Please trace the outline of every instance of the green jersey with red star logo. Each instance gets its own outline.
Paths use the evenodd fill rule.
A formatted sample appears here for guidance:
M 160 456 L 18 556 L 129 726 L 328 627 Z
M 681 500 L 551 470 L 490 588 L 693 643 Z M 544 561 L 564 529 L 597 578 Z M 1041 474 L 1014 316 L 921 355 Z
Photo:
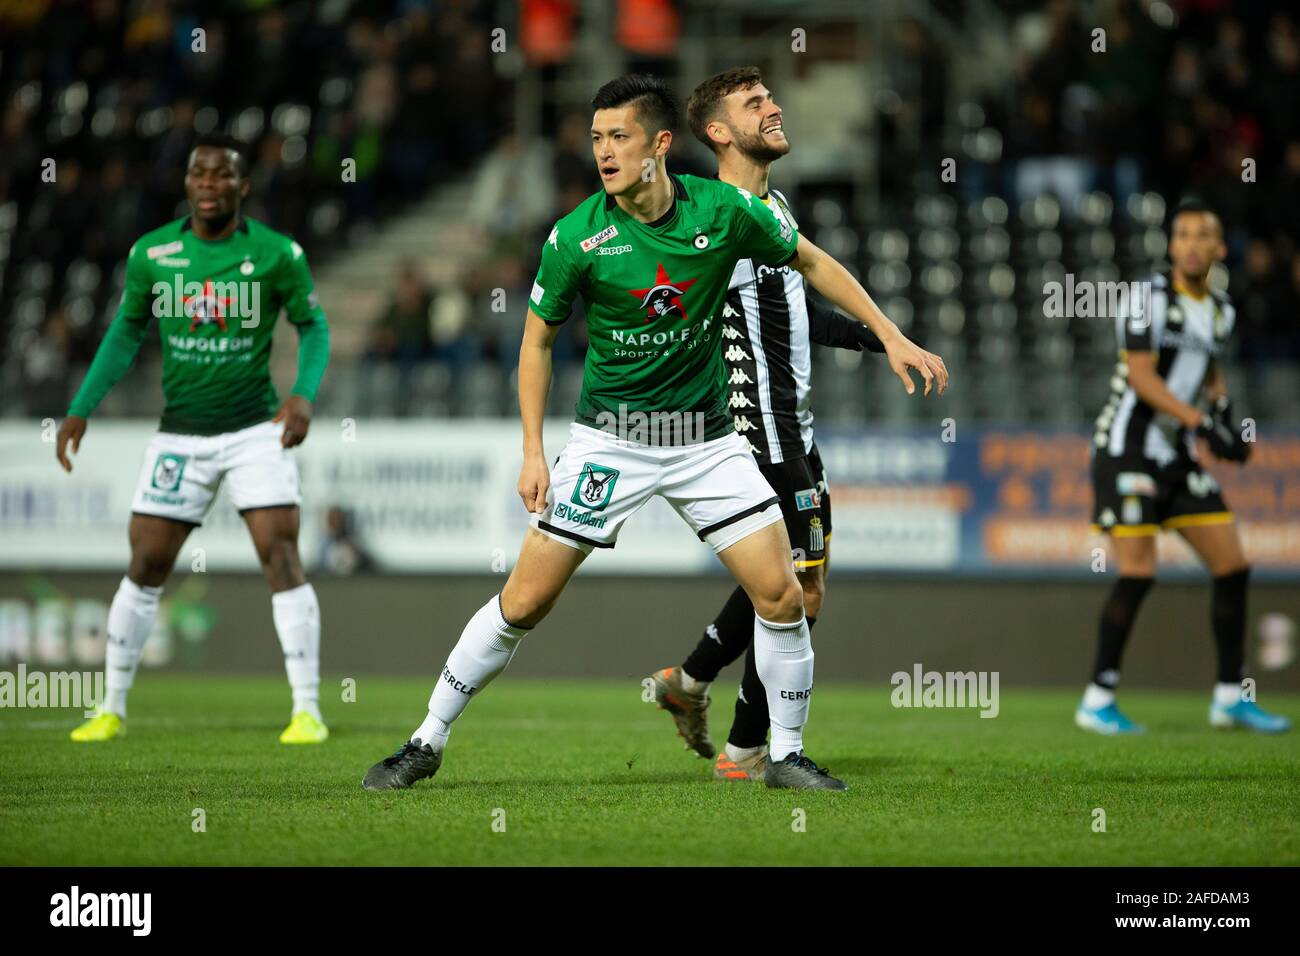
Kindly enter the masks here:
M 68 411 L 86 417 L 129 366 L 152 318 L 157 317 L 162 349 L 162 384 L 165 400 L 160 431 L 204 435 L 232 432 L 271 418 L 280 404 L 268 370 L 273 334 L 281 308 L 306 341 L 309 328 L 328 349 L 328 336 L 303 249 L 289 237 L 245 216 L 230 237 L 212 242 L 196 237 L 187 216 L 142 236 L 129 251 L 123 300 L 83 385 Z M 310 375 L 301 373 L 293 391 L 313 401 L 324 359 L 321 355 Z
M 798 233 L 787 217 L 742 189 L 716 180 L 673 175 L 674 203 L 657 222 L 643 223 L 626 213 L 601 190 L 557 222 L 542 249 L 541 264 L 529 299 L 532 310 L 549 325 L 567 321 L 576 296 L 583 300 L 589 339 L 582 387 L 576 410 L 578 422 L 600 429 L 635 412 L 644 415 L 702 413 L 704 441 L 719 437 L 735 428 L 727 410 L 720 314 L 737 261 L 747 258 L 778 266 L 794 258 Z

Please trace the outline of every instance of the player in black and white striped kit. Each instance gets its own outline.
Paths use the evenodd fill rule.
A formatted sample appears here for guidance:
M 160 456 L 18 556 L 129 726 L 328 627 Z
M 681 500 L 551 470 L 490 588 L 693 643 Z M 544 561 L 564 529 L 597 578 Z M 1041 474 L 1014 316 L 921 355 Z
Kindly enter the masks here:
M 1220 221 L 1206 206 L 1190 202 L 1180 205 L 1172 219 L 1169 252 L 1173 270 L 1140 283 L 1142 294 L 1115 318 L 1120 351 L 1109 400 L 1096 421 L 1093 452 L 1094 528 L 1108 534 L 1119 574 L 1101 614 L 1094 674 L 1074 717 L 1078 727 L 1106 734 L 1138 733 L 1143 729 L 1118 710 L 1115 700 L 1122 652 L 1140 605 L 1153 584 L 1156 567 L 1156 537 L 1163 528 L 1178 531 L 1203 560 L 1213 577 L 1211 622 L 1218 658 L 1218 674 L 1209 713 L 1210 724 L 1219 727 L 1243 726 L 1263 732 L 1284 732 L 1289 720 L 1264 712 L 1243 689 L 1246 600 L 1249 569 L 1233 519 L 1213 476 L 1200 466 L 1195 443 L 1203 436 L 1216 458 L 1244 463 L 1251 448 L 1237 432 L 1218 358 L 1235 324 L 1235 311 L 1226 294 L 1209 289 L 1207 278 L 1212 265 L 1226 254 Z M 1203 393 L 1212 408 L 1208 414 L 1196 406 Z
M 737 262 L 721 317 L 729 402 L 737 432 L 748 441 L 762 472 L 778 496 L 791 543 L 795 570 L 804 591 L 805 614 L 811 629 L 822 607 L 831 527 L 830 496 L 822 463 L 812 434 L 810 342 L 841 348 L 885 352 L 882 343 L 863 323 L 835 312 L 827 303 L 809 298 L 802 273 L 788 266 L 773 266 L 748 259 Z M 752 647 L 754 608 L 744 590 L 737 587 L 682 666 L 658 669 L 651 677 L 656 702 L 671 713 L 688 748 L 707 758 L 716 754 L 707 729 L 708 685 L 725 666 L 746 653 L 745 672 L 726 749 L 716 755 L 715 780 L 762 780 L 767 761 L 768 706 Z M 769 165 L 789 150 L 780 111 L 755 68 L 744 68 L 717 75 L 699 86 L 687 103 L 692 132 L 719 157 L 719 178 L 746 190 L 794 225 L 796 220 L 783 194 L 767 187 Z M 943 384 L 947 377 L 941 358 L 925 352 L 927 362 Z

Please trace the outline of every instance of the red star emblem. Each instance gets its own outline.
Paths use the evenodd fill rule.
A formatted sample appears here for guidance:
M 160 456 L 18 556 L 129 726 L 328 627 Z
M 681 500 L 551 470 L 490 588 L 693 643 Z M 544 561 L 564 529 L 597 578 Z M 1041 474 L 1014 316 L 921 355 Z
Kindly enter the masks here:
M 680 300 L 682 294 L 698 281 L 693 279 L 675 283 L 669 278 L 661 263 L 658 263 L 655 284 L 650 288 L 635 290 L 628 290 L 629 294 L 638 297 L 641 301 L 641 306 L 647 309 L 647 321 L 676 314 L 684 320 L 688 318 Z
M 222 332 L 227 330 L 222 309 L 229 306 L 231 301 L 229 297 L 219 298 L 214 295 L 212 280 L 208 277 L 205 281 L 202 294 L 197 296 L 188 296 L 183 298 L 183 302 L 187 307 L 192 302 L 196 304 L 193 310 L 190 331 L 194 331 L 199 325 L 215 320 Z

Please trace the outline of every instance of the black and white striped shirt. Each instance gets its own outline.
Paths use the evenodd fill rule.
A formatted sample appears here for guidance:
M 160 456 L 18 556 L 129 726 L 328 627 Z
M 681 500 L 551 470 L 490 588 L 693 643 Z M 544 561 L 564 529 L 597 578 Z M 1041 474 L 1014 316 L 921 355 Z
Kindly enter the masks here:
M 1199 300 L 1173 289 L 1169 276 L 1159 274 L 1145 281 L 1149 284 L 1136 307 L 1130 304 L 1115 317 L 1119 356 L 1111 382 L 1111 394 L 1095 423 L 1094 451 L 1118 457 L 1141 457 L 1166 465 L 1180 458 L 1196 460 L 1195 434 L 1141 400 L 1128 382 L 1127 353 L 1138 351 L 1156 352 L 1156 370 L 1171 393 L 1184 402 L 1195 405 L 1213 359 L 1220 352 L 1235 323 L 1235 310 L 1226 294 L 1215 291 Z
M 744 258 L 735 265 L 723 311 L 723 352 L 728 374 L 728 401 L 737 432 L 748 441 L 760 464 L 772 464 L 803 456 L 812 448 L 811 371 L 808 304 L 802 275 L 790 266 L 775 267 Z M 778 204 L 782 213 L 797 227 L 784 195 L 772 189 L 763 201 Z

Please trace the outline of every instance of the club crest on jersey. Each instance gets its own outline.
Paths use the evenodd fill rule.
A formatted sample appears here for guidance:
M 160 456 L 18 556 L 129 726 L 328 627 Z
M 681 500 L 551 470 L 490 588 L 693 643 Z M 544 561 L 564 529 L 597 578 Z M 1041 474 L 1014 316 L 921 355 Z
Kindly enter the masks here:
M 571 503 L 584 507 L 592 511 L 602 511 L 609 503 L 612 497 L 619 470 L 591 462 L 585 462 L 570 499 Z
M 587 252 L 604 242 L 619 235 L 616 225 L 612 225 L 590 237 L 581 241 L 581 247 L 583 252 Z
M 674 283 L 669 277 L 661 263 L 658 262 L 655 283 L 648 289 L 628 290 L 629 294 L 639 298 L 641 307 L 646 308 L 646 321 L 672 316 L 677 316 L 684 320 L 689 319 L 680 301 L 680 296 L 698 281 L 693 279 Z
M 225 316 L 233 300 L 229 296 L 217 297 L 211 279 L 206 279 L 200 294 L 183 297 L 183 314 L 191 319 L 190 332 L 201 326 L 216 323 L 221 331 L 227 331 Z

